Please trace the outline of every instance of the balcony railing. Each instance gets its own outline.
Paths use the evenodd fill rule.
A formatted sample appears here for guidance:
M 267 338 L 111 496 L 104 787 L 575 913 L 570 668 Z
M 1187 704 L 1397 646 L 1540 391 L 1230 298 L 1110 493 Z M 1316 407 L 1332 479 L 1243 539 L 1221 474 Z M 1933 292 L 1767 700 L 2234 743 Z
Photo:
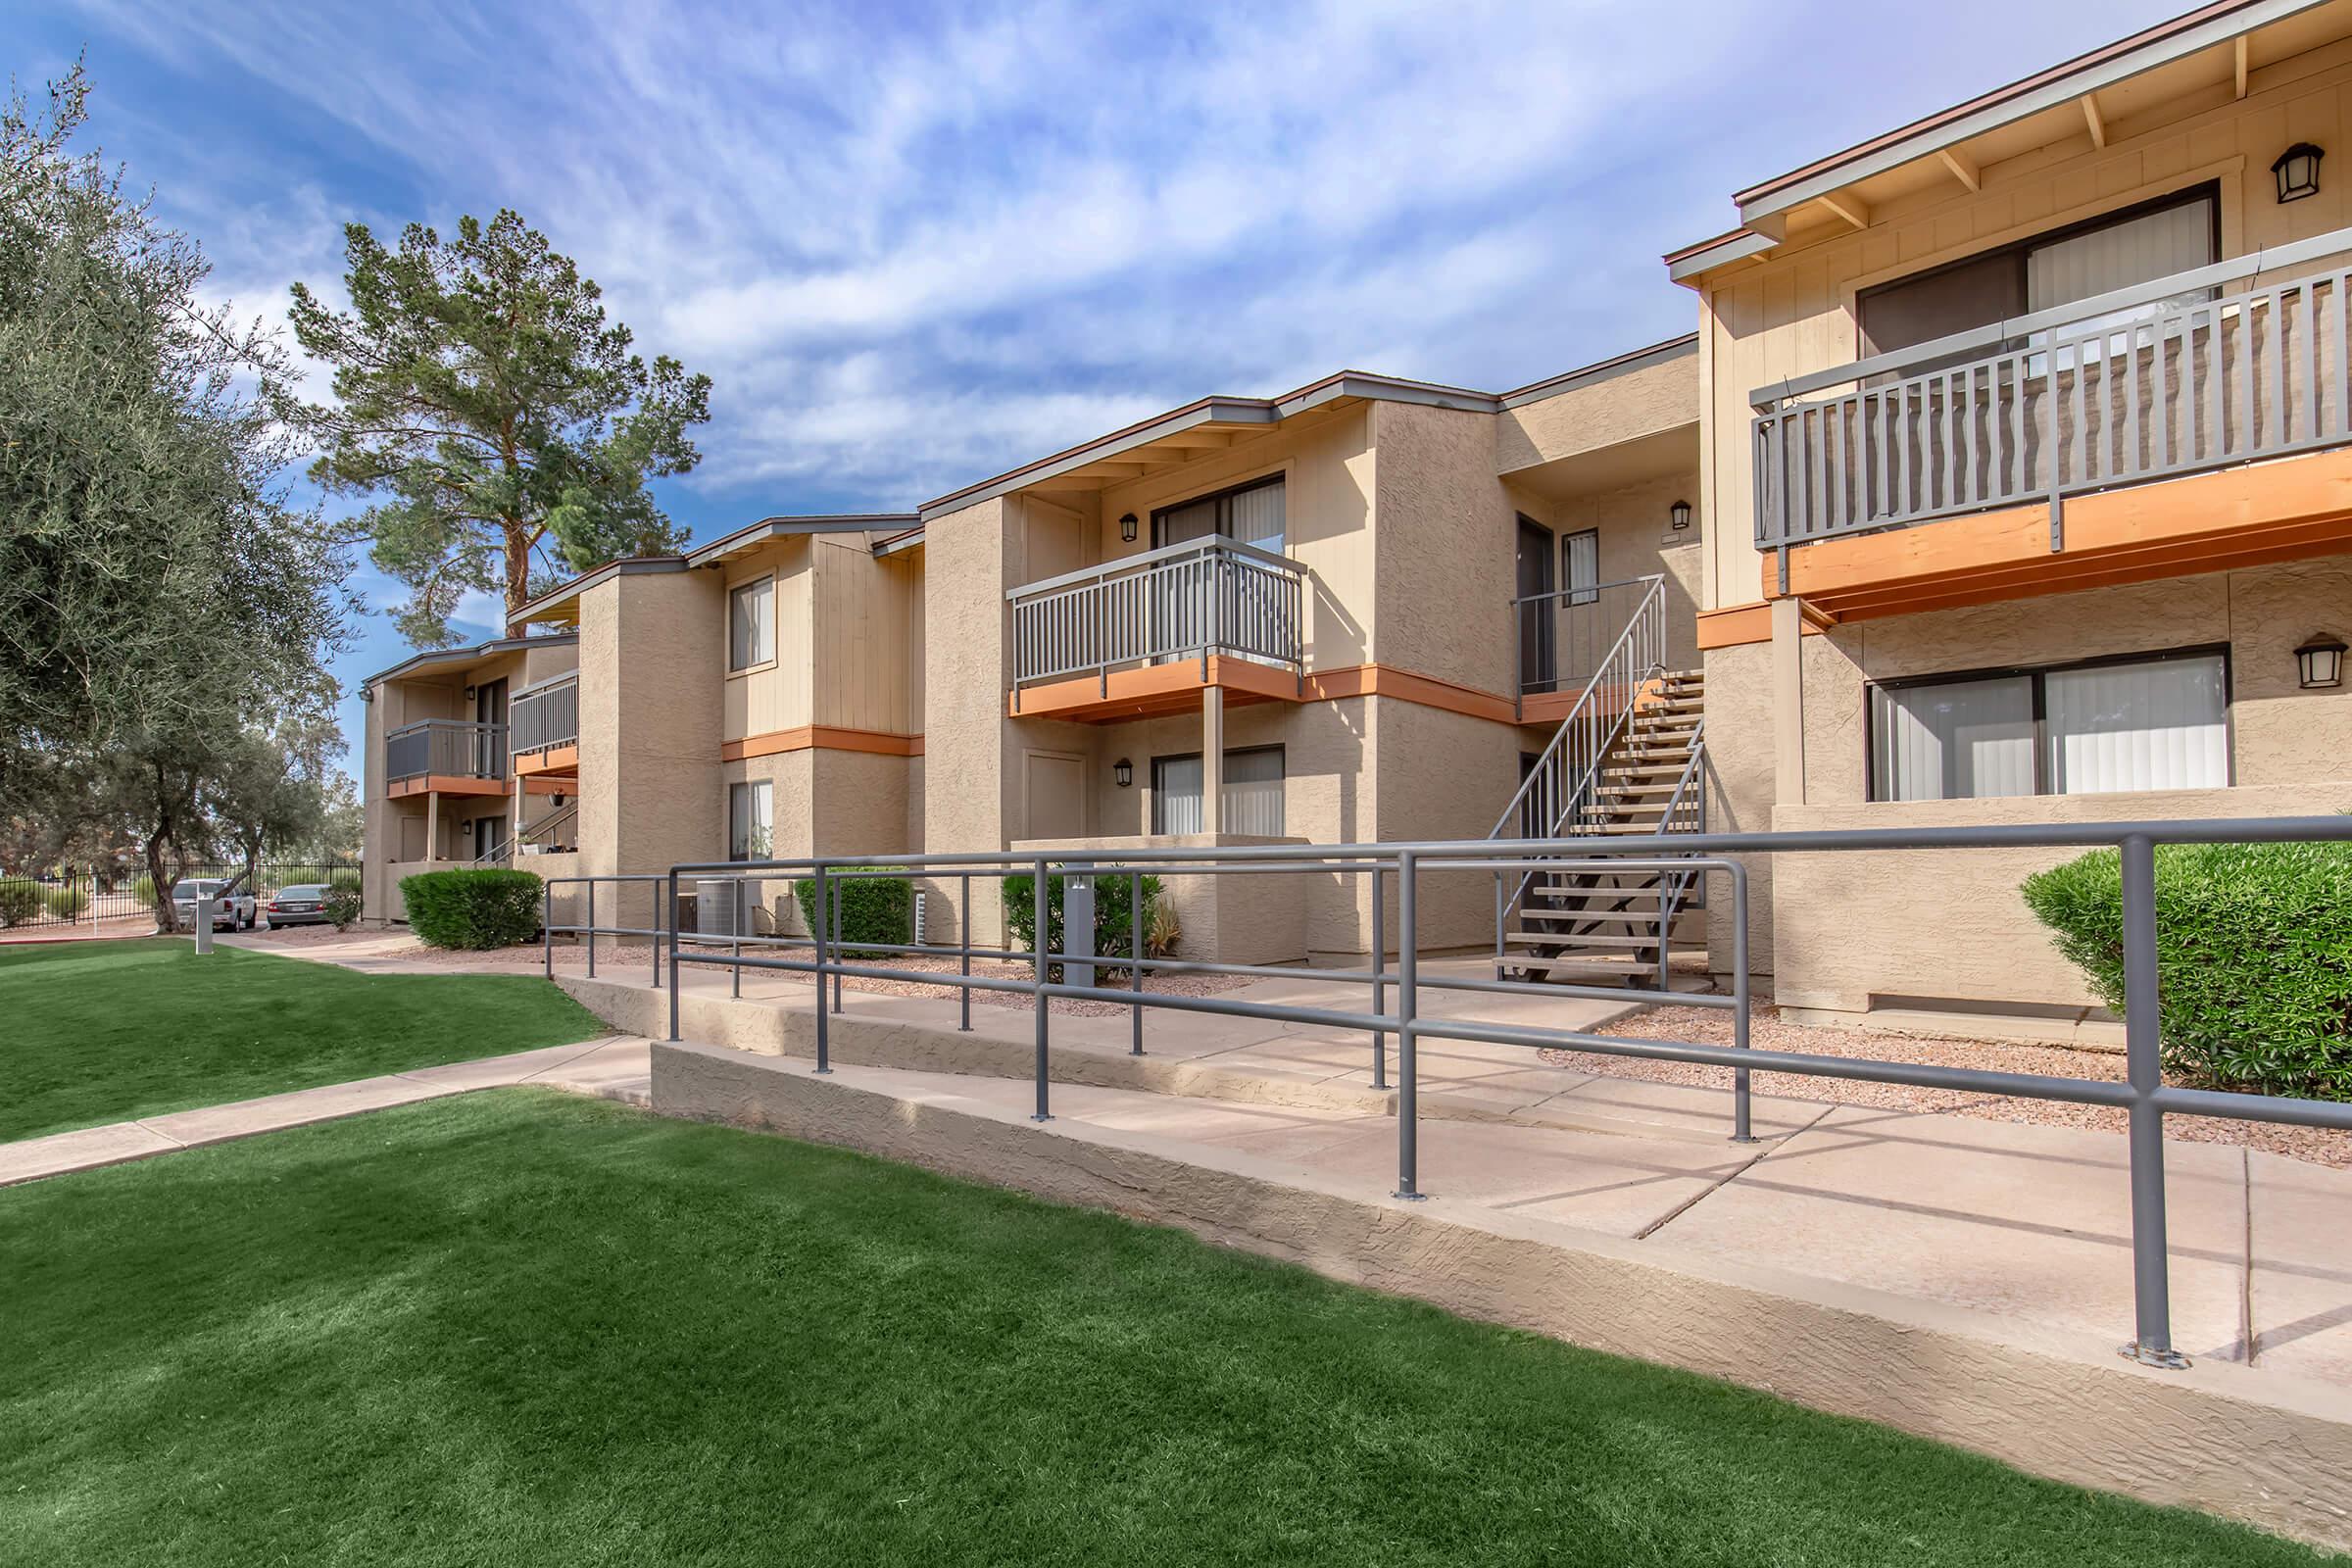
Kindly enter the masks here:
M 385 739 L 387 779 L 396 783 L 428 776 L 503 781 L 508 775 L 507 725 L 437 719 L 417 722 L 390 732 Z
M 1578 694 L 1604 664 L 1623 631 L 1664 580 L 1656 574 L 1621 581 L 1584 585 L 1515 598 L 1511 603 L 1513 640 L 1519 652 L 1513 695 L 1520 703 L 1528 696 Z
M 512 752 L 516 755 L 540 753 L 576 744 L 578 736 L 577 673 L 568 673 L 515 693 L 509 704 L 509 722 Z
M 1756 389 L 1752 395 L 1757 548 L 1765 550 L 1969 513 L 2050 502 L 2055 545 L 2065 497 L 2352 442 L 2352 334 L 2346 295 L 2352 229 L 2343 229 Z M 2299 274 L 2267 283 L 2253 280 L 2292 269 Z
M 1293 560 L 1222 537 L 1210 537 L 1147 552 L 1011 590 L 1014 686 L 1092 675 L 1106 681 L 1110 670 L 1194 658 L 1205 664 L 1210 656 L 1235 657 L 1296 670 L 1301 669 L 1304 572 Z

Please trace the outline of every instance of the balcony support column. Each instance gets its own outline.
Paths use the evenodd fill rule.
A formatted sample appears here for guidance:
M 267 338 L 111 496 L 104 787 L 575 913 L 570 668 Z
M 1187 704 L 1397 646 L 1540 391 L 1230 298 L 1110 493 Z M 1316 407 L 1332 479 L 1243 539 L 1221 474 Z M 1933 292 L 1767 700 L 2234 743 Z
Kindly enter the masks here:
M 428 776 L 426 794 L 427 801 L 426 817 L 426 858 L 428 862 L 441 858 L 438 834 L 438 790 L 432 788 L 432 781 Z
M 1224 722 L 1222 687 L 1212 685 L 1204 688 L 1202 700 L 1202 831 L 1214 837 L 1223 831 L 1221 803 L 1223 775 Z
M 1790 596 L 1771 600 L 1771 681 L 1775 745 L 1775 800 L 1777 804 L 1802 804 L 1806 798 L 1802 651 L 1803 602 Z

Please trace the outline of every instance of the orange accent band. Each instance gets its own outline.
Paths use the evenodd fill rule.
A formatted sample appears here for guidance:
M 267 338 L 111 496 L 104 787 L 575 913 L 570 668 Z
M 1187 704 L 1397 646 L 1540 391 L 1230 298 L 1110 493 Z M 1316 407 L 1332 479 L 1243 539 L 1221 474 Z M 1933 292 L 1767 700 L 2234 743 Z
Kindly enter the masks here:
M 831 726 L 810 725 L 778 731 L 766 732 L 722 744 L 719 760 L 729 761 L 811 749 L 905 757 L 922 756 L 924 738 L 919 734 L 910 735 Z

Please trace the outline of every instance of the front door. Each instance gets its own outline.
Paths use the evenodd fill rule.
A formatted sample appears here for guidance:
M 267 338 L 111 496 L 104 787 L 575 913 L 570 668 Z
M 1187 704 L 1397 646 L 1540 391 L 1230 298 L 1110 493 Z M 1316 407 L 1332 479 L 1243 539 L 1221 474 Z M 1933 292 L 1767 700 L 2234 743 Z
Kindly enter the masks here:
M 1553 592 L 1553 535 L 1548 528 L 1522 514 L 1518 519 L 1517 566 L 1518 627 L 1521 691 L 1551 692 L 1556 677 L 1553 623 L 1557 608 L 1553 601 L 1536 597 Z

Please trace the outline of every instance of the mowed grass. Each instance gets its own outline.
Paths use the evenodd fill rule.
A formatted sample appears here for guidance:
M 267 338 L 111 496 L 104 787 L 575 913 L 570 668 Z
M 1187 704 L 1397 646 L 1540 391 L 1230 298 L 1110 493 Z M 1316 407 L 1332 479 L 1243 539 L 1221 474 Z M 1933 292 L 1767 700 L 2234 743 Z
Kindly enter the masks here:
M 1974 1456 L 1737 1389 L 1459 1319 L 1158 1230 L 811 1146 L 531 1091 L 510 1089 L 0 1191 L 0 1562 L 143 1564 L 1761 1564 L 2266 1565 L 2315 1561 L 2306 1549 L 2211 1519 L 2037 1482 Z
M 0 1142 L 431 1065 L 589 1039 L 605 1031 L 603 1022 L 545 980 L 526 976 L 366 975 L 308 961 L 223 948 L 199 958 L 188 942 L 149 939 L 0 946 Z

